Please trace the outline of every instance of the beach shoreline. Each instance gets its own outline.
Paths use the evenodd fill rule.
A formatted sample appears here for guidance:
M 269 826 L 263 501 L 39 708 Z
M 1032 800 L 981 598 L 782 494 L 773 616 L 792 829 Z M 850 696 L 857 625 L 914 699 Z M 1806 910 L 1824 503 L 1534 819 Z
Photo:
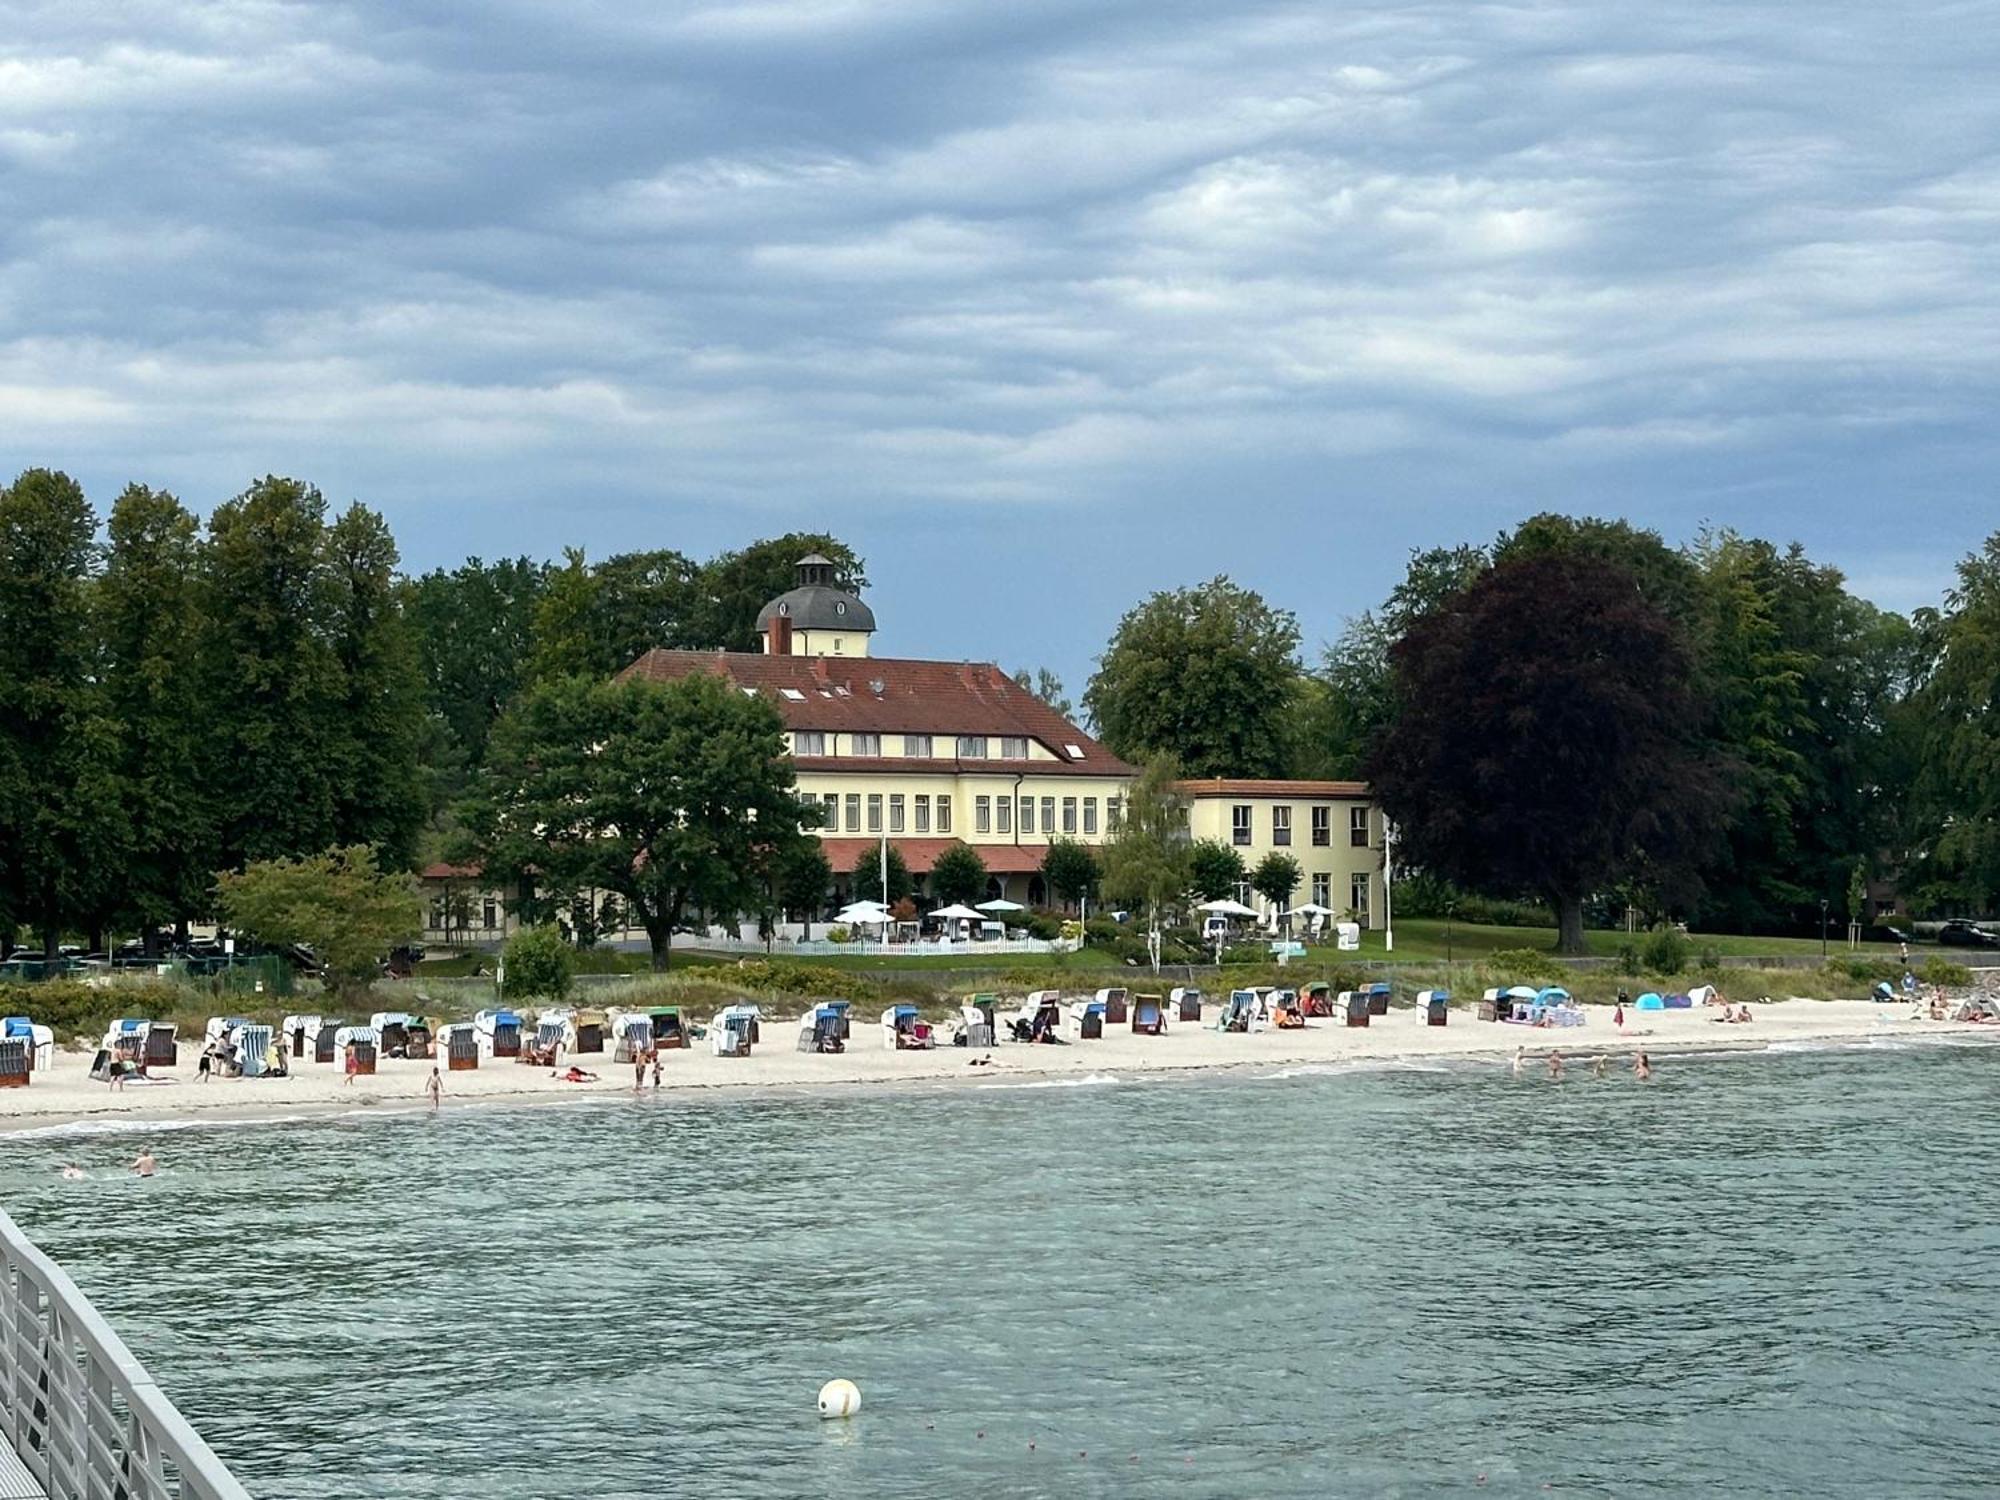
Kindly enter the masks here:
M 1749 1024 L 1724 1025 L 1702 1010 L 1632 1013 L 1622 1032 L 1596 1007 L 1583 1027 L 1547 1029 L 1477 1021 L 1457 1011 L 1447 1027 L 1429 1027 L 1415 1009 L 1399 1008 L 1362 1029 L 1323 1019 L 1302 1030 L 1231 1034 L 1186 1024 L 1154 1038 L 1119 1030 L 1101 1040 L 1046 1046 L 1005 1043 L 991 1049 L 887 1050 L 877 1026 L 856 1021 L 847 1051 L 835 1055 L 797 1052 L 795 1021 L 767 1020 L 763 1040 L 750 1058 L 715 1058 L 702 1046 L 663 1053 L 663 1086 L 633 1089 L 631 1066 L 590 1054 L 575 1060 L 600 1076 L 591 1084 L 564 1084 L 544 1068 L 485 1058 L 478 1070 L 443 1074 L 443 1110 L 595 1100 L 788 1096 L 796 1093 L 1077 1084 L 1092 1080 L 1181 1077 L 1305 1068 L 1374 1068 L 1441 1063 L 1505 1066 L 1519 1048 L 1538 1069 L 1553 1049 L 1575 1062 L 1609 1054 L 1625 1069 L 1640 1050 L 1662 1059 L 1696 1052 L 1754 1054 L 1785 1045 L 2000 1039 L 2000 1027 L 1910 1019 L 1907 1006 L 1866 1002 L 1792 1000 L 1758 1005 Z M 64 1052 L 28 1088 L 0 1091 L 0 1139 L 88 1126 L 95 1132 L 399 1117 L 430 1112 L 424 1090 L 433 1062 L 384 1058 L 377 1073 L 346 1085 L 339 1065 L 298 1062 L 288 1078 L 195 1082 L 194 1047 L 184 1043 L 173 1083 L 133 1083 L 119 1090 L 88 1080 L 89 1056 Z

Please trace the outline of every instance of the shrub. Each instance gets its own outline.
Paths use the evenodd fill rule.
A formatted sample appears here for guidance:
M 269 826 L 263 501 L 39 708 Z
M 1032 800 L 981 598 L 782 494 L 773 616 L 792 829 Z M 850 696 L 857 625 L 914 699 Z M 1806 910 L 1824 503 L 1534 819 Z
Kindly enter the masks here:
M 1943 988 L 1968 988 L 1972 982 L 1972 972 L 1969 967 L 1938 956 L 1930 956 L 1916 971 L 1917 977 L 1922 983 Z
M 1569 968 L 1546 952 L 1533 949 L 1499 950 L 1491 955 L 1488 964 L 1494 970 L 1511 976 L 1514 982 L 1533 980 L 1551 984 L 1562 982 L 1570 976 Z
M 1895 960 L 1852 957 L 1830 959 L 1826 966 L 1828 972 L 1852 981 L 1868 984 L 1884 981 L 1895 982 L 1900 980 L 1905 968 Z
M 187 1007 L 202 1008 L 207 996 L 193 988 L 152 980 L 93 984 L 71 979 L 53 979 L 41 982 L 0 984 L 0 1014 L 28 1017 L 34 1023 L 49 1026 L 61 1042 L 80 1035 L 93 1043 L 101 1037 L 111 1021 L 122 1017 L 168 1019 Z
M 1062 935 L 1063 922 L 1060 917 L 1047 912 L 1031 911 L 1021 915 L 1017 922 L 1032 938 L 1044 941 L 1054 940 Z
M 1701 947 L 1697 959 L 1697 966 L 1700 972 L 1706 976 L 1714 976 L 1722 969 L 1722 956 L 1719 949 L 1711 944 L 1706 944 Z
M 1618 952 L 1618 971 L 1628 977 L 1637 977 L 1644 971 L 1639 950 L 1636 944 L 1622 944 Z
M 508 941 L 503 954 L 503 996 L 510 1001 L 533 999 L 561 1000 L 570 990 L 573 970 L 571 949 L 554 926 L 545 924 L 525 929 Z
M 1642 950 L 1642 961 L 1649 972 L 1668 977 L 1679 975 L 1687 966 L 1691 956 L 1692 946 L 1686 936 L 1672 926 L 1661 928 L 1649 937 Z
M 854 941 L 853 936 L 849 929 L 843 926 L 835 926 L 828 929 L 825 935 L 828 942 L 838 945 L 844 945 Z

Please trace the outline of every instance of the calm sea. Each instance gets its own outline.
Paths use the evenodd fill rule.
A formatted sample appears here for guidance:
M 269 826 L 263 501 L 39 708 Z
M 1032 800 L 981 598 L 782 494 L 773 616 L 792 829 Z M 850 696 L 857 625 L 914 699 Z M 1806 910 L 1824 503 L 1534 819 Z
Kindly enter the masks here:
M 75 1276 L 254 1493 L 266 1499 L 740 1497 L 1541 1495 L 1990 1496 L 2000 1491 L 2000 1158 L 1993 1135 L 2000 1048 L 1922 1047 L 1665 1061 L 1656 1082 L 1518 1079 L 1487 1066 L 1017 1088 L 606 1103 L 158 1134 L 164 1175 L 144 1185 L 117 1172 L 131 1137 L 0 1141 L 0 1193 L 9 1209 Z M 865 1411 L 848 1424 L 815 1420 L 815 1390 L 833 1375 L 859 1382 Z M 53 1169 L 75 1155 L 95 1176 L 63 1184 Z

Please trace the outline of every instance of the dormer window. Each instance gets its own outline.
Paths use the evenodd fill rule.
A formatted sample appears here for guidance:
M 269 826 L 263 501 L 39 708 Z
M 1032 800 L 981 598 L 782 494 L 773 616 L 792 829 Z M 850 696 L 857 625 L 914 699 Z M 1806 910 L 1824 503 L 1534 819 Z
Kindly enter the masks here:
M 1028 759 L 1028 741 L 1026 737 L 1018 736 L 1002 736 L 1000 740 L 1000 759 Z
M 987 740 L 985 736 L 960 736 L 957 740 L 957 754 L 959 758 L 978 760 L 987 758 Z
M 881 738 L 879 733 L 857 733 L 850 736 L 850 754 L 859 757 L 879 757 L 881 753 Z
M 793 735 L 794 754 L 802 756 L 824 756 L 826 752 L 826 734 L 822 731 L 795 731 Z

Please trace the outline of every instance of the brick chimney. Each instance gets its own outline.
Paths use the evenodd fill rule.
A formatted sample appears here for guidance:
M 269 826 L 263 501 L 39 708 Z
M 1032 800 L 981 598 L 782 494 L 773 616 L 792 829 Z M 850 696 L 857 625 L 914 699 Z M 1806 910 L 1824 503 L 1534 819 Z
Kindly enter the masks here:
M 766 624 L 766 653 L 774 655 L 790 655 L 792 651 L 792 622 L 789 616 L 774 614 Z

